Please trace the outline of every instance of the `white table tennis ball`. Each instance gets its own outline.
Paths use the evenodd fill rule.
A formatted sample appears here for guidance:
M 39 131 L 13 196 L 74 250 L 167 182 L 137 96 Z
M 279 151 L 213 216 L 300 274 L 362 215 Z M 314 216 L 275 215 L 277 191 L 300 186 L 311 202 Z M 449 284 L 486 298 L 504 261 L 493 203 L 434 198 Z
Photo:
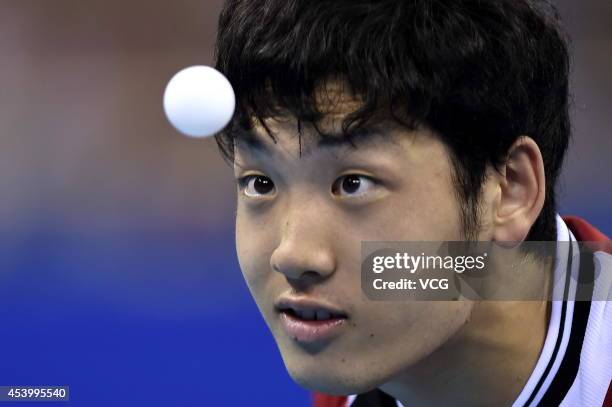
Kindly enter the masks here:
M 179 132 L 192 137 L 204 137 L 213 135 L 224 128 L 232 118 L 235 107 L 235 95 L 231 85 L 225 76 L 210 66 L 199 65 L 185 68 L 174 75 L 168 83 L 164 92 L 163 103 L 165 113 L 169 121 Z

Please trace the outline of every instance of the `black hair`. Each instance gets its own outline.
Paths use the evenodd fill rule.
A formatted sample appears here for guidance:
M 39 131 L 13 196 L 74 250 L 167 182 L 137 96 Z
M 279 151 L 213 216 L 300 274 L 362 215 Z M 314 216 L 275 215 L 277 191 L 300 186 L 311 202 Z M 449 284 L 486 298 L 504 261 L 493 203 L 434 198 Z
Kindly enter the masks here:
M 529 135 L 537 143 L 543 156 L 546 184 L 544 207 L 527 236 L 527 240 L 556 240 L 555 186 L 570 137 L 568 81 L 569 61 L 566 39 L 558 25 L 558 15 L 553 6 L 544 1 L 512 0 L 227 0 L 220 15 L 216 49 L 216 66 L 231 82 L 236 94 L 236 113 L 226 129 L 214 136 L 224 157 L 232 160 L 238 128 L 250 129 L 255 117 L 262 125 L 264 118 L 288 113 L 300 120 L 315 124 L 322 116 L 316 102 L 316 90 L 331 78 L 341 78 L 364 103 L 347 117 L 342 124 L 343 135 L 350 138 L 355 130 L 371 124 L 382 112 L 410 130 L 423 125 L 435 131 L 449 149 L 459 201 L 462 208 L 462 222 L 467 236 L 476 236 L 479 200 L 488 164 L 497 168 L 506 161 L 509 148 L 522 135 Z

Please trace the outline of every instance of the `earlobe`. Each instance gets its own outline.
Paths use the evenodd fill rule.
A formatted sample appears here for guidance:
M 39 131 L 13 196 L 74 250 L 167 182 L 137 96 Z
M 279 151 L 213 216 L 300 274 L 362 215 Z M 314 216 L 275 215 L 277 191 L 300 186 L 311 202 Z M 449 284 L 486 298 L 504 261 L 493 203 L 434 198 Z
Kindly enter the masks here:
M 499 242 L 519 242 L 524 240 L 527 236 L 531 227 L 539 215 L 544 205 L 545 193 L 545 179 L 543 161 L 540 150 L 536 143 L 529 136 L 522 136 L 512 145 L 508 152 L 508 157 L 501 172 L 503 176 L 500 185 L 501 195 L 495 213 L 493 240 Z

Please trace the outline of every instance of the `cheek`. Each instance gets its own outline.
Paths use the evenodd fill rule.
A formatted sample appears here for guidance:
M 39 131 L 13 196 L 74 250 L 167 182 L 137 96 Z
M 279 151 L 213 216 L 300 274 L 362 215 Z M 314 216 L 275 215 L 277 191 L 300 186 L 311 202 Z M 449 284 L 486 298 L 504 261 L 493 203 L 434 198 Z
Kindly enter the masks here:
M 377 208 L 367 219 L 359 224 L 364 240 L 429 241 L 461 240 L 460 214 L 453 190 L 447 186 L 443 181 L 428 179 L 416 180 Z
M 361 344 L 361 349 L 370 349 L 372 354 L 364 357 L 363 363 L 371 366 L 376 365 L 389 376 L 395 376 L 411 369 L 415 364 L 431 355 L 452 337 L 459 332 L 469 318 L 472 308 L 472 304 L 466 301 L 446 302 L 407 302 L 402 301 L 393 303 L 368 304 L 368 309 L 363 310 L 367 313 L 362 325 L 367 328 L 362 337 L 371 339 L 371 345 Z
M 446 174 L 435 172 L 428 176 L 424 176 L 414 183 L 410 195 L 406 201 L 409 206 L 405 217 L 397 217 L 400 221 L 400 227 L 416 231 L 412 240 L 434 240 L 438 241 L 447 240 L 460 240 L 461 235 L 460 220 L 460 210 L 453 185 Z
M 255 297 L 264 283 L 264 279 L 269 269 L 269 251 L 268 247 L 269 237 L 269 229 L 244 213 L 244 210 L 239 205 L 236 218 L 236 248 L 239 265 L 247 284 Z
M 443 144 L 434 138 L 422 141 L 420 151 L 413 151 L 411 169 L 408 173 L 409 181 L 406 185 L 410 186 L 406 197 L 410 205 L 407 222 L 419 227 L 420 236 L 418 240 L 461 240 L 461 213 L 456 188 L 453 179 L 453 169 L 449 154 Z

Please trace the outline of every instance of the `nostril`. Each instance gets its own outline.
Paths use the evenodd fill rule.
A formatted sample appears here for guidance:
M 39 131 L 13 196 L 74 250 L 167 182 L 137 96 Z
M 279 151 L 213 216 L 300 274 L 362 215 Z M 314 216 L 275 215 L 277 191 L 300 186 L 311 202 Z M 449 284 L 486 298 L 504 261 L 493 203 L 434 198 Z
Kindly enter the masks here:
M 335 268 L 335 262 L 334 255 L 329 245 L 325 245 L 318 241 L 309 241 L 290 239 L 285 239 L 280 244 L 272 253 L 269 262 L 272 270 L 284 274 L 288 279 L 297 280 L 304 280 L 308 281 L 317 280 L 332 274 Z
M 287 282 L 295 289 L 299 291 L 306 291 L 311 287 L 321 283 L 326 277 L 326 276 L 316 272 L 312 271 L 308 271 L 303 273 L 296 277 L 285 275 Z
M 317 280 L 321 278 L 321 274 L 315 271 L 310 270 L 302 273 L 301 278 L 301 279 L 307 281 L 305 282 L 313 281 Z

